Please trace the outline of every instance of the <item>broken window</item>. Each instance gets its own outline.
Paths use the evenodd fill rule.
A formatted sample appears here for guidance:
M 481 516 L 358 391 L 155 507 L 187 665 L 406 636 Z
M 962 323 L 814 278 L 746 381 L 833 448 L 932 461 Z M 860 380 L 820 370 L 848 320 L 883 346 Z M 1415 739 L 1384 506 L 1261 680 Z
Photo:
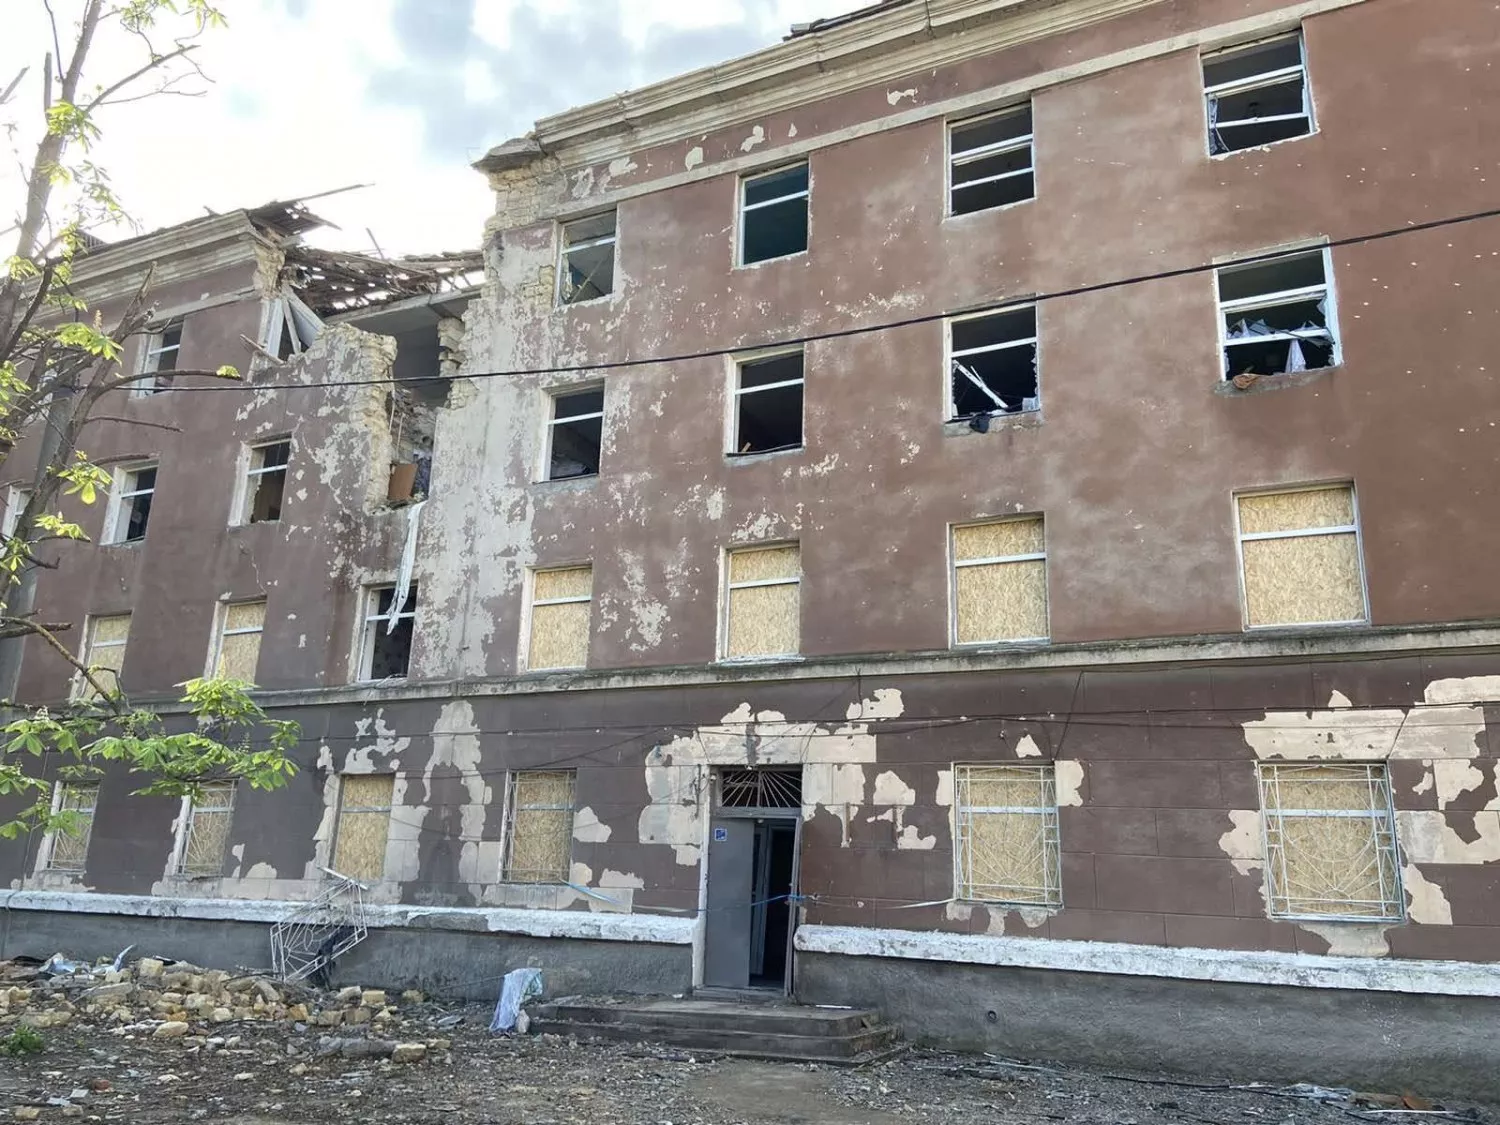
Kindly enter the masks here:
M 802 767 L 786 768 L 763 768 L 721 769 L 716 773 L 718 802 L 719 808 L 781 810 L 800 810 L 802 806 Z
M 406 677 L 413 638 L 418 589 L 413 583 L 403 604 L 396 604 L 397 586 L 371 587 L 367 592 L 367 609 L 363 630 L 360 680 L 380 680 Z
M 90 782 L 58 782 L 54 791 L 52 812 L 63 816 L 64 822 L 51 831 L 45 870 L 81 872 L 85 869 L 99 791 L 99 784 Z
M 1216 271 L 1223 336 L 1224 377 L 1229 380 L 1240 374 L 1273 375 L 1334 366 L 1339 362 L 1325 250 L 1319 249 L 1252 265 L 1224 268 Z
M 509 775 L 502 881 L 518 883 L 567 883 L 570 875 L 574 812 L 575 771 L 570 770 L 512 771 Z
M 1210 153 L 1220 154 L 1263 145 L 1312 133 L 1312 119 L 1303 44 L 1300 31 L 1288 35 L 1203 56 L 1203 74 L 1207 106 Z
M 738 365 L 735 405 L 733 454 L 748 454 L 800 448 L 803 442 L 804 353 L 800 351 L 744 361 Z
M 532 597 L 527 664 L 529 670 L 580 668 L 587 665 L 592 591 L 592 566 L 537 571 L 533 572 Z
M 112 523 L 104 542 L 114 544 L 137 542 L 143 540 L 146 534 L 157 476 L 157 465 L 145 464 L 115 470 L 115 493 L 111 507 Z
M 255 684 L 261 642 L 267 607 L 266 600 L 224 605 L 210 671 L 213 676 Z
M 339 812 L 336 825 L 332 867 L 338 874 L 362 881 L 377 881 L 384 877 L 395 780 L 393 774 L 357 775 L 346 774 L 341 776 Z
M 959 215 L 1003 206 L 1035 198 L 1035 183 L 1033 163 L 1032 109 L 1029 105 L 950 125 L 950 214 Z
M 809 165 L 801 164 L 741 180 L 740 264 L 744 265 L 805 252 L 808 245 L 809 183 Z
M 1048 906 L 1061 906 L 1059 829 L 1053 765 L 1028 766 L 955 765 L 956 863 L 956 899 Z
M 953 635 L 955 645 L 1045 640 L 1049 634 L 1044 520 L 1040 517 L 1028 517 L 952 528 L 954 612 Z
M 1266 848 L 1267 901 L 1271 917 L 1400 920 L 1404 911 L 1389 778 L 1383 763 L 1260 763 L 1258 767 Z
M 727 559 L 728 573 L 724 637 L 724 658 L 729 659 L 796 655 L 800 647 L 800 547 L 794 543 L 729 551 Z
M 290 439 L 278 439 L 250 447 L 241 523 L 253 523 L 279 520 L 284 499 L 291 444 Z
M 7 539 L 14 535 L 21 515 L 31 498 L 32 489 L 12 485 L 7 491 L 3 524 L 0 524 L 0 539 Z
M 548 425 L 548 481 L 598 475 L 600 469 L 603 419 L 604 391 L 602 385 L 580 391 L 556 392 L 551 395 L 553 416 Z
M 1039 409 L 1037 362 L 1036 306 L 950 321 L 951 397 L 950 420 L 1031 411 Z
M 183 327 L 182 319 L 175 319 L 148 330 L 142 345 L 140 374 L 151 377 L 141 379 L 133 384 L 133 393 L 138 396 L 145 396 L 170 388 L 174 372 L 178 369 Z
M 1345 485 L 1274 493 L 1247 494 L 1236 497 L 1246 624 L 1251 627 L 1364 622 L 1367 616 L 1353 488 Z
M 117 690 L 124 659 L 131 620 L 131 614 L 90 617 L 85 624 L 85 647 L 80 659 L 104 689 L 111 691 Z M 74 698 L 87 699 L 97 698 L 97 692 L 81 674 L 75 679 Z
M 205 783 L 199 786 L 196 793 L 183 799 L 183 839 L 178 867 L 179 874 L 192 877 L 216 877 L 222 875 L 228 847 L 236 787 L 233 781 Z
M 567 223 L 562 226 L 562 267 L 559 272 L 559 300 L 561 304 L 573 304 L 609 295 L 613 289 L 617 212 L 609 212 Z

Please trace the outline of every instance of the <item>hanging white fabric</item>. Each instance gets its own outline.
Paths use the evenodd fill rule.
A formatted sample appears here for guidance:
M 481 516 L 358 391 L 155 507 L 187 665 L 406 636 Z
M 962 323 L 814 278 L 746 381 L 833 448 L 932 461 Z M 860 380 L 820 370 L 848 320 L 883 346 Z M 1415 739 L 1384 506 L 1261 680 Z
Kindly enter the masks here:
M 414 567 L 420 514 L 426 502 L 425 499 L 408 507 L 408 529 L 387 619 L 386 631 L 388 635 L 394 632 L 400 615 L 408 602 Z

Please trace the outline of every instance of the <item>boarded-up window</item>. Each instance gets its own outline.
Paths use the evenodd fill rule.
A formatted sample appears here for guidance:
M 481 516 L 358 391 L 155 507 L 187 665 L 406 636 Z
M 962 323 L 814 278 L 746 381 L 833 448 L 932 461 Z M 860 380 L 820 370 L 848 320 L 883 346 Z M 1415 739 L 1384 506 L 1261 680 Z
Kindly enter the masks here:
M 1399 920 L 1404 915 L 1389 780 L 1383 763 L 1261 763 L 1259 770 L 1267 855 L 1267 891 L 1270 915 L 1278 917 Z
M 94 679 L 106 690 L 113 691 L 119 688 L 119 676 L 123 666 L 131 618 L 130 614 L 91 617 L 86 624 L 86 644 L 82 655 L 83 663 L 90 668 Z M 98 694 L 81 674 L 75 680 L 74 696 L 84 699 L 97 698 Z
M 534 571 L 527 666 L 531 670 L 583 667 L 587 665 L 592 591 L 592 570 L 590 566 Z
M 995 766 L 959 765 L 955 767 L 956 801 L 956 895 L 959 899 L 1053 906 L 1061 904 L 1058 821 L 1053 766 Z
M 1046 639 L 1049 634 L 1044 521 L 1040 516 L 953 527 L 954 603 L 953 639 L 957 645 Z
M 332 866 L 338 873 L 359 880 L 380 880 L 384 875 L 395 775 L 377 775 L 344 775 L 341 783 L 340 804 Z
M 570 875 L 574 800 L 574 771 L 513 771 L 509 777 L 503 879 L 508 882 L 529 883 L 565 883 Z
M 189 876 L 212 877 L 222 875 L 228 845 L 236 788 L 234 782 L 217 782 L 201 785 L 196 795 L 187 799 L 184 838 L 179 867 L 180 873 Z
M 54 797 L 54 811 L 64 816 L 64 822 L 52 832 L 46 867 L 53 870 L 82 872 L 85 868 L 99 790 L 97 783 L 68 782 L 58 784 Z
M 262 601 L 225 605 L 221 619 L 215 655 L 212 666 L 214 676 L 251 683 L 255 683 L 262 634 L 265 620 L 267 603 Z
M 800 650 L 800 547 L 793 544 L 731 551 L 728 555 L 728 574 L 724 656 L 728 659 L 793 655 Z
M 1357 622 L 1367 617 L 1353 489 L 1344 485 L 1286 492 L 1246 495 L 1237 497 L 1246 623 L 1250 627 Z

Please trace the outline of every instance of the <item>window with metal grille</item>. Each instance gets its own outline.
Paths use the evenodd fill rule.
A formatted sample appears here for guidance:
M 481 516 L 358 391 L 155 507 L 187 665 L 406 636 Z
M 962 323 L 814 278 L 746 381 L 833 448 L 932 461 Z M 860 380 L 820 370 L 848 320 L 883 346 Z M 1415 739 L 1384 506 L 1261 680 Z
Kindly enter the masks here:
M 1033 158 L 1032 109 L 1027 105 L 950 125 L 949 139 L 950 215 L 960 215 L 1029 200 L 1035 197 Z
M 99 791 L 98 783 L 72 782 L 59 782 L 54 791 L 53 812 L 64 816 L 64 823 L 51 832 L 45 868 L 50 870 L 81 872 L 85 869 Z
M 575 771 L 567 770 L 513 771 L 509 774 L 502 881 L 520 883 L 566 883 L 570 876 L 574 811 Z
M 1390 784 L 1384 763 L 1260 763 L 1259 774 L 1266 849 L 1266 873 L 1269 913 L 1274 917 L 1296 918 L 1401 920 L 1404 910 Z
M 332 868 L 340 874 L 357 880 L 370 881 L 382 879 L 384 875 L 395 779 L 393 774 L 343 775 L 341 779 L 339 812 L 336 826 Z
M 85 624 L 85 646 L 82 656 L 82 661 L 102 687 L 112 692 L 120 687 L 119 679 L 125 657 L 131 618 L 129 614 L 90 617 Z M 73 692 L 74 698 L 89 699 L 96 697 L 97 693 L 89 681 L 80 674 L 75 677 Z
M 1047 639 L 1049 632 L 1044 520 L 1039 516 L 952 527 L 953 589 L 952 643 L 960 645 Z
M 1336 321 L 1330 284 L 1331 266 L 1326 249 L 1317 249 L 1250 265 L 1222 268 L 1217 273 L 1224 378 L 1286 374 L 1337 366 L 1341 359 L 1335 326 Z
M 1353 488 L 1345 484 L 1270 493 L 1243 494 L 1236 497 L 1246 626 L 1251 627 L 1358 623 L 1368 618 Z
M 1310 134 L 1314 128 L 1302 37 L 1300 32 L 1203 56 L 1203 75 L 1207 105 L 1209 145 L 1211 154 L 1222 154 Z
M 1027 905 L 1059 906 L 1061 902 L 1059 835 L 1053 765 L 1029 766 L 955 765 L 956 867 L 956 897 L 963 900 L 990 901 Z
M 574 304 L 609 295 L 613 290 L 617 216 L 615 210 L 564 224 L 562 228 L 562 267 L 559 271 L 559 304 Z
M 753 768 L 749 769 L 722 769 L 716 774 L 718 805 L 722 809 L 800 810 L 802 806 L 802 769 Z
M 199 877 L 214 877 L 222 874 L 228 847 L 236 787 L 233 781 L 205 783 L 199 787 L 197 794 L 184 799 L 184 835 L 178 868 L 180 874 Z

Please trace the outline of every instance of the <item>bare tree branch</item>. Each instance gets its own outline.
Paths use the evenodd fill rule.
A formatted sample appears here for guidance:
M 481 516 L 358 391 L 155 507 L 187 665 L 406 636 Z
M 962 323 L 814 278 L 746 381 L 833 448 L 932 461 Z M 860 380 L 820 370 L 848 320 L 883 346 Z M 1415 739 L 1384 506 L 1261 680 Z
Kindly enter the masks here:
M 187 44 L 174 51 L 154 58 L 145 65 L 106 88 L 80 107 L 87 113 L 106 103 L 110 95 L 175 58 L 186 56 L 190 52 L 197 49 L 197 44 Z
M 24 79 L 29 70 L 29 67 L 22 67 L 10 84 L 2 91 L 0 91 L 0 105 L 8 102 L 19 85 Z
M 183 432 L 181 427 L 163 423 L 153 422 L 141 419 L 102 415 L 90 415 L 85 422 L 85 426 L 95 422 L 106 421 L 157 429 L 178 433 Z
M 46 625 L 23 618 L 0 616 L 0 628 L 6 628 L 18 625 L 29 627 L 29 631 L 26 635 L 40 636 L 69 664 L 83 676 L 86 681 L 117 715 L 124 712 L 115 697 L 116 692 L 106 688 L 94 675 L 92 670 L 75 657 L 56 637 L 53 630 Z
M 55 14 L 52 8 L 51 0 L 42 0 L 48 17 L 53 45 L 54 55 L 60 67 L 62 64 L 62 53 Z

